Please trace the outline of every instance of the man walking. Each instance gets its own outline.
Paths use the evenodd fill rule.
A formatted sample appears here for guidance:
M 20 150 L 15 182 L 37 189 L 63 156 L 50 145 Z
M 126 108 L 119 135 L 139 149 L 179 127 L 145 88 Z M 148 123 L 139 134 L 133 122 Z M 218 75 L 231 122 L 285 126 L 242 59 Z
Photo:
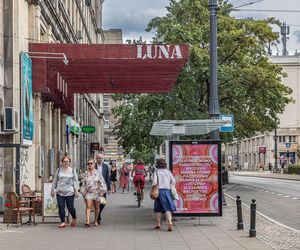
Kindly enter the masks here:
M 96 159 L 96 168 L 98 172 L 98 173 L 102 175 L 106 183 L 107 187 L 107 191 L 110 192 L 111 189 L 111 185 L 109 173 L 109 169 L 107 164 L 103 163 L 104 156 L 101 154 L 97 154 Z M 101 213 L 106 205 L 102 204 L 100 206 L 100 212 L 97 221 L 100 226 L 101 223 Z M 103 196 L 106 198 L 106 194 L 107 194 L 106 192 Z

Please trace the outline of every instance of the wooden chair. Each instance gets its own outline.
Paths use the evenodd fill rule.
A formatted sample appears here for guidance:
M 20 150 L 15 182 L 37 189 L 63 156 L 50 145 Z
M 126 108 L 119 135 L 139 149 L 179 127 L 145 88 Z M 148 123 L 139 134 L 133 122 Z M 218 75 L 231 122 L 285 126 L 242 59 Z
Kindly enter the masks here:
M 25 184 L 23 184 L 21 188 L 22 190 L 22 196 L 25 196 L 26 198 L 26 194 L 28 197 L 28 195 L 32 196 L 30 195 L 34 195 L 34 194 L 29 186 Z
M 29 204 L 32 202 L 28 200 L 22 201 L 20 201 L 18 196 L 15 192 L 11 192 L 7 194 L 7 199 L 10 205 L 10 215 L 9 220 L 7 226 L 8 227 L 11 222 L 12 215 L 13 213 L 17 213 L 17 221 L 16 219 L 17 227 L 18 227 L 19 220 L 21 225 L 22 225 L 22 214 L 24 214 L 26 213 L 31 215 L 33 219 L 33 223 L 35 227 L 36 226 L 35 219 L 34 211 L 34 207 L 33 206 L 31 207 L 23 206 L 25 203 Z

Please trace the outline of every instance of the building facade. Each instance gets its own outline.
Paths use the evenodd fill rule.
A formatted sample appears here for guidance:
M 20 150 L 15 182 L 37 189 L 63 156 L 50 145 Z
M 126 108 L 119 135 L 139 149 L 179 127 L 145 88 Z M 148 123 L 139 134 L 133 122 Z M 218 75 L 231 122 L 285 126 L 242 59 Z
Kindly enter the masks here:
M 94 0 L 90 1 L 80 0 L 2 0 L 0 4 L 0 123 L 1 127 L 0 138 L 0 212 L 3 211 L 4 195 L 11 190 L 19 192 L 22 184 L 28 184 L 32 190 L 42 191 L 43 183 L 51 181 L 63 155 L 71 155 L 73 165 L 78 170 L 85 169 L 87 159 L 94 156 L 97 151 L 92 151 L 90 145 L 93 141 L 103 144 L 103 112 L 101 104 L 103 100 L 103 94 L 74 94 L 74 109 L 71 117 L 65 110 L 60 101 L 67 96 L 67 89 L 63 82 L 59 87 L 58 96 L 50 96 L 46 93 L 33 89 L 31 100 L 22 86 L 22 77 L 26 79 L 23 74 L 24 67 L 23 56 L 30 63 L 30 58 L 46 58 L 53 55 L 29 52 L 29 43 L 85 43 L 89 44 L 104 43 L 105 37 L 102 28 L 102 7 L 104 0 Z M 22 104 L 24 96 L 29 111 L 31 106 L 33 120 L 31 126 L 24 117 Z M 24 128 L 27 124 L 33 133 L 32 140 L 24 144 Z M 95 133 L 81 133 L 80 128 L 86 125 L 95 127 Z M 13 129 L 7 129 L 8 120 L 13 123 Z
M 250 170 L 257 170 L 260 165 L 266 166 L 270 162 L 274 167 L 275 161 L 275 140 L 277 137 L 277 158 L 279 166 L 283 165 L 296 164 L 300 163 L 300 98 L 300 55 L 295 55 L 293 56 L 274 56 L 270 57 L 271 63 L 278 64 L 289 77 L 283 79 L 283 83 L 293 89 L 292 96 L 295 102 L 287 105 L 283 114 L 279 114 L 279 126 L 276 132 L 276 138 L 275 135 L 275 130 L 265 134 L 258 134 L 254 137 L 241 140 L 236 140 L 231 143 L 224 145 L 225 161 L 226 166 L 232 169 L 237 166 L 241 169 Z

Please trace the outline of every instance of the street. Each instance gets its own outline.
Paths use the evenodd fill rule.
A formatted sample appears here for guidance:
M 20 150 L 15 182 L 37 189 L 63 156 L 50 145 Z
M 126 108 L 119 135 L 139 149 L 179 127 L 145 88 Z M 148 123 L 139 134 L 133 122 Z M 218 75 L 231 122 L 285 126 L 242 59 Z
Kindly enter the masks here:
M 252 199 L 256 199 L 257 207 L 257 211 L 258 211 L 275 220 L 289 227 L 300 230 L 300 181 L 295 181 L 285 180 L 265 178 L 241 176 L 229 176 L 229 184 L 224 187 L 225 194 L 227 194 L 235 198 L 239 194 L 243 203 L 250 205 Z

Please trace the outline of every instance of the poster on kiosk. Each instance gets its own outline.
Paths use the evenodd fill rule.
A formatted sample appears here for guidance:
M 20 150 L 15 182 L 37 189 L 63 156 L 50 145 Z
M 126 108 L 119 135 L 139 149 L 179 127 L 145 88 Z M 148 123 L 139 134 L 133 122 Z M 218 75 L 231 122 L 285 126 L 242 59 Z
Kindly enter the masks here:
M 176 208 L 174 215 L 179 217 L 184 216 L 194 216 L 198 217 L 203 216 L 222 216 L 221 175 L 221 145 L 219 141 L 169 141 L 169 163 L 170 169 L 173 174 L 176 181 L 176 189 L 180 200 L 175 200 Z

